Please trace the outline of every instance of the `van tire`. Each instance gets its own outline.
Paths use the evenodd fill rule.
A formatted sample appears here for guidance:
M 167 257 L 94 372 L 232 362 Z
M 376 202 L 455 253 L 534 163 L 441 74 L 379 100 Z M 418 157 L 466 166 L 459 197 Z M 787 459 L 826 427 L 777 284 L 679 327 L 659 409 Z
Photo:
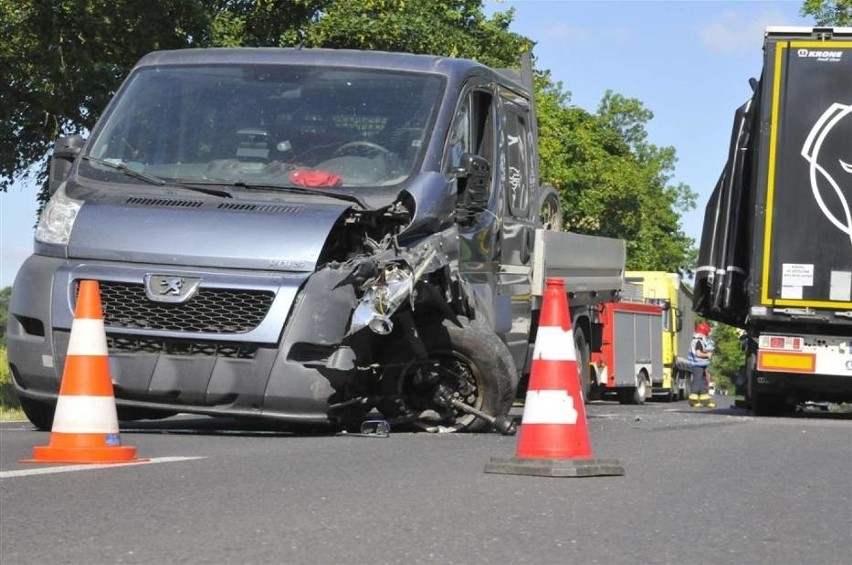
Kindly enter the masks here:
M 21 407 L 25 415 L 32 424 L 40 431 L 51 431 L 55 412 L 55 405 L 21 396 L 19 396 Z
M 384 400 L 378 408 L 384 416 L 391 419 L 409 414 L 437 413 L 445 417 L 439 421 L 427 418 L 410 420 L 415 428 L 436 433 L 461 432 L 485 432 L 491 429 L 491 424 L 479 417 L 435 404 L 431 399 L 433 392 L 439 384 L 451 389 L 455 398 L 491 416 L 506 416 L 511 408 L 518 386 L 518 374 L 509 350 L 499 337 L 481 323 L 460 319 L 461 327 L 446 319 L 441 325 L 422 330 L 422 338 L 429 354 L 429 363 L 410 362 L 403 366 L 397 376 L 398 398 L 394 401 Z M 435 380 L 434 385 L 416 383 L 419 370 L 429 369 L 429 377 Z

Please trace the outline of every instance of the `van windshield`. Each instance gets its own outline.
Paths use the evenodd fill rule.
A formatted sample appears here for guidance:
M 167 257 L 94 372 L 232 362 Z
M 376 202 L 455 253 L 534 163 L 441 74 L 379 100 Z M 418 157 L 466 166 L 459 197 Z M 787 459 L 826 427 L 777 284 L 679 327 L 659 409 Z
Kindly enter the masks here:
M 105 165 L 104 161 L 164 179 L 230 184 L 236 183 L 315 187 L 394 186 L 415 173 L 427 144 L 427 136 L 441 97 L 444 81 L 436 75 L 360 69 L 272 65 L 210 65 L 142 68 L 133 74 L 103 124 L 94 134 L 87 154 L 93 158 L 82 162 L 81 176 L 119 182 L 140 182 Z

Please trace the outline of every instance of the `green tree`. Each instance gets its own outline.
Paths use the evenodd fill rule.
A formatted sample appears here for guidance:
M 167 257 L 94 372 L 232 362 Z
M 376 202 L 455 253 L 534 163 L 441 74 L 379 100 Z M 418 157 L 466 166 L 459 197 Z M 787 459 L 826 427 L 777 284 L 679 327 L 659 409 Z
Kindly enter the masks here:
M 121 80 L 140 55 L 151 50 L 183 47 L 204 42 L 210 23 L 209 13 L 203 9 L 203 3 L 195 0 L 174 0 L 155 2 L 139 2 L 132 0 L 0 0 L 0 65 L 6 85 L 0 91 L 0 187 L 4 192 L 15 178 L 25 177 L 31 166 L 43 158 L 56 138 L 63 134 L 78 133 L 91 128 Z
M 801 16 L 812 16 L 818 25 L 830 26 L 848 26 L 852 25 L 852 0 L 805 0 L 800 11 Z
M 6 339 L 6 329 L 8 317 L 8 311 L 11 294 L 11 287 L 6 287 L 0 290 L 0 347 L 5 347 Z
M 737 373 L 745 361 L 745 355 L 740 343 L 738 329 L 728 325 L 715 323 L 710 336 L 717 346 L 710 365 L 710 371 L 717 388 L 724 388 L 733 391 Z
M 449 56 L 473 59 L 492 66 L 516 66 L 521 52 L 531 49 L 531 41 L 509 30 L 514 11 L 494 14 L 490 20 L 482 12 L 482 0 L 433 0 L 426 2 L 403 0 L 362 0 L 356 3 L 349 0 L 334 0 L 326 6 L 326 11 L 305 33 L 305 45 L 312 47 L 355 48 L 374 50 L 388 50 Z
M 20 406 L 11 377 L 11 372 L 9 368 L 6 346 L 6 328 L 8 316 L 8 310 L 11 293 L 11 287 L 6 287 L 0 290 L 0 420 L 11 411 L 18 410 Z M 12 412 L 12 416 L 20 417 L 20 413 Z
M 211 22 L 209 33 L 209 46 L 234 47 L 244 46 L 253 47 L 296 46 L 302 44 L 308 28 L 320 17 L 329 10 L 330 0 L 220 0 L 210 1 L 196 0 L 207 12 Z
M 694 208 L 697 196 L 687 185 L 669 183 L 676 160 L 674 147 L 660 148 L 648 142 L 646 125 L 654 116 L 640 101 L 609 92 L 603 97 L 596 115 L 569 105 L 570 96 L 559 83 L 553 83 L 548 74 L 544 73 L 537 78 L 542 179 L 560 190 L 567 229 L 578 232 L 626 239 L 628 249 L 628 268 L 642 270 L 687 271 L 694 260 L 693 243 L 678 226 L 679 212 Z

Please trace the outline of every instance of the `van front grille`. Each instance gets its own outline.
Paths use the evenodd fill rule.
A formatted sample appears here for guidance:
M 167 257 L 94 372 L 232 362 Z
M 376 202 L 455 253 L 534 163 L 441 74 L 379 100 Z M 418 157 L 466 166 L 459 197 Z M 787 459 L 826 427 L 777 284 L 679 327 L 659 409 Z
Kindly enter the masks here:
M 229 343 L 184 341 L 178 340 L 166 340 L 127 336 L 107 335 L 107 341 L 109 353 L 155 354 L 201 357 L 220 357 L 234 359 L 253 359 L 256 355 L 258 347 L 253 345 Z
M 102 281 L 99 283 L 105 323 L 106 327 L 226 334 L 237 334 L 249 332 L 258 326 L 269 311 L 275 295 L 270 291 L 212 288 L 201 287 L 193 297 L 184 303 L 162 303 L 149 300 L 142 284 Z

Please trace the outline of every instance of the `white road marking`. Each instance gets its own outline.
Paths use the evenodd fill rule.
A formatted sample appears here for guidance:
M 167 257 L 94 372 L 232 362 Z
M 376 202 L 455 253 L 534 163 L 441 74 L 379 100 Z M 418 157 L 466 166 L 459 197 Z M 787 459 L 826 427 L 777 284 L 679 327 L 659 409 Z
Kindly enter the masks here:
M 187 461 L 191 460 L 204 459 L 205 457 L 198 456 L 194 457 L 167 457 L 153 458 L 143 461 L 133 461 L 125 463 L 99 464 L 88 464 L 70 465 L 54 467 L 42 467 L 30 469 L 0 472 L 0 479 L 24 476 L 53 474 L 60 473 L 129 466 L 159 463 L 166 463 Z

